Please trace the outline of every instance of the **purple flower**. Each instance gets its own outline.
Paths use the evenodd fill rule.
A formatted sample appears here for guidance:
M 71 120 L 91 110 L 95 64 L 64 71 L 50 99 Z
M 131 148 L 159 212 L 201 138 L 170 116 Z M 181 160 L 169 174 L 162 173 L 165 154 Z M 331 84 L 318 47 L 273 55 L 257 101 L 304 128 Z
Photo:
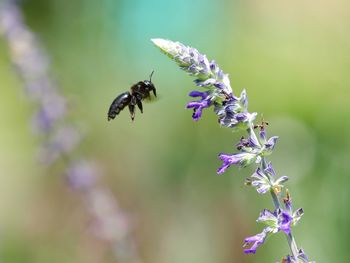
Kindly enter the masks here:
M 219 117 L 219 121 L 220 125 L 227 127 L 236 129 L 237 128 L 247 129 L 254 120 L 256 116 L 256 113 L 249 113 L 247 110 L 248 102 L 246 92 L 244 89 L 239 97 L 231 96 L 227 98 L 221 103 L 215 103 L 215 107 L 214 109 L 216 113 Z
M 40 100 L 41 105 L 40 109 L 35 116 L 33 121 L 35 132 L 40 133 L 47 133 L 57 124 L 58 120 L 62 119 L 66 112 L 66 102 L 64 98 L 53 91 L 44 94 Z
M 266 131 L 264 126 L 262 126 L 259 132 L 259 136 L 261 140 L 261 141 L 266 142 Z
M 257 168 L 255 172 L 251 177 L 246 179 L 246 184 L 255 187 L 257 191 L 259 194 L 263 194 L 267 192 L 271 189 L 271 182 L 269 177 L 259 168 Z
M 246 185 L 252 186 L 255 187 L 258 193 L 261 194 L 267 193 L 269 190 L 273 189 L 273 190 L 276 194 L 280 193 L 282 188 L 283 188 L 283 183 L 287 181 L 288 177 L 287 176 L 283 176 L 275 180 L 275 172 L 273 168 L 271 163 L 270 162 L 264 170 L 262 170 L 259 166 L 256 170 L 252 176 L 246 179 Z
M 261 156 L 266 156 L 270 155 L 273 151 L 276 143 L 278 139 L 278 136 L 272 136 L 271 138 L 267 139 L 266 138 L 266 133 L 264 125 L 266 125 L 266 122 L 263 121 L 262 125 L 258 125 L 254 127 L 260 127 L 259 136 L 259 141 L 262 146 L 261 152 Z
M 264 173 L 265 172 L 271 177 L 275 177 L 276 174 L 274 168 L 273 170 L 272 163 L 270 162 L 266 165 L 268 166 L 264 169 Z
M 302 262 L 303 263 L 315 263 L 315 261 L 309 261 L 308 257 L 307 256 L 303 250 L 304 249 L 299 249 L 297 257 L 297 259 L 293 256 L 288 255 L 282 262 L 285 263 L 298 263 Z
M 191 97 L 201 97 L 202 99 L 203 100 L 207 98 L 208 97 L 210 93 L 208 92 L 192 91 L 189 93 L 190 98 Z
M 290 234 L 292 221 L 293 221 L 293 217 L 287 212 L 280 210 L 277 212 L 279 213 L 278 215 L 279 223 L 278 221 L 279 226 L 279 230 L 281 230 L 287 234 L 287 235 Z
M 189 95 L 189 96 L 194 97 L 200 97 L 203 99 L 196 101 L 192 101 L 187 104 L 186 108 L 193 108 L 193 114 L 192 116 L 193 120 L 198 121 L 200 118 L 202 114 L 202 110 L 205 108 L 208 108 L 211 104 L 210 92 L 206 92 L 192 91 Z
M 269 227 L 269 230 L 271 230 L 271 232 L 276 233 L 278 232 L 278 224 L 277 211 L 273 212 L 267 209 L 265 209 L 261 211 L 257 220 L 257 222 L 261 222 Z
M 309 261 L 308 257 L 305 253 L 303 249 L 302 248 L 297 252 L 299 252 L 298 257 L 300 259 L 304 262 L 307 263 L 315 263 L 315 261 Z
M 95 166 L 91 163 L 85 160 L 81 160 L 73 163 L 72 164 L 69 168 L 67 173 L 67 177 L 69 185 L 74 189 L 83 190 L 89 189 L 90 187 L 94 186 L 95 183 L 97 178 L 97 172 Z
M 291 227 L 296 225 L 299 221 L 304 213 L 302 208 L 299 208 L 299 209 L 292 213 L 289 211 L 287 211 L 280 209 L 277 210 L 278 226 L 279 230 L 281 230 L 285 232 L 287 234 L 289 234 L 291 230 Z
M 283 198 L 283 202 L 285 206 L 285 207 L 289 214 L 291 214 L 291 215 L 293 219 L 293 225 L 296 225 L 301 218 L 303 216 L 304 212 L 302 208 L 300 208 L 293 212 L 292 199 L 289 193 L 288 188 L 286 191 L 286 196 L 287 197 Z
M 262 245 L 264 242 L 267 236 L 268 233 L 264 228 L 263 232 L 260 233 L 255 235 L 255 236 L 248 237 L 244 240 L 244 244 L 243 247 L 245 247 L 252 243 L 253 243 L 251 247 L 249 249 L 245 249 L 244 252 L 244 253 L 249 254 L 255 254 L 258 247 Z
M 231 111 L 227 110 L 223 115 L 219 116 L 219 121 L 220 125 L 226 127 L 236 129 L 246 129 L 249 127 L 249 123 L 250 123 L 255 119 L 256 115 L 256 113 L 243 112 L 241 113 L 235 113 Z
M 255 138 L 256 137 L 251 137 L 245 138 L 242 136 L 238 144 L 236 144 L 236 148 L 241 151 L 250 152 L 255 150 L 253 149 L 260 149 L 261 147 L 259 143 Z
M 251 153 L 246 152 L 242 152 L 244 153 L 232 154 L 233 155 L 223 153 L 219 154 L 219 158 L 223 161 L 223 164 L 218 168 L 217 173 L 220 174 L 224 173 L 227 168 L 231 166 L 229 165 L 235 165 L 240 167 L 244 167 L 248 165 L 254 161 L 256 157 L 256 155 Z
M 276 143 L 278 139 L 278 136 L 272 136 L 271 138 L 267 139 L 266 137 L 266 133 L 265 126 L 263 125 L 267 125 L 267 123 L 263 121 L 262 125 L 259 125 L 255 127 L 260 127 L 259 135 L 261 144 L 264 145 L 263 154 L 265 156 L 270 155 L 274 149 Z
M 77 129 L 71 126 L 64 126 L 57 129 L 53 135 L 49 139 L 41 150 L 40 157 L 41 162 L 46 165 L 50 165 L 56 161 L 60 157 L 65 154 L 72 152 L 81 140 L 81 136 Z
M 187 104 L 186 108 L 193 108 L 193 112 L 192 117 L 194 121 L 198 121 L 201 117 L 202 113 L 202 109 L 206 108 L 210 106 L 210 101 L 206 100 L 202 100 L 198 101 L 193 101 Z
M 262 232 L 254 236 L 246 238 L 244 241 L 244 246 L 250 243 L 254 243 L 250 249 L 244 250 L 244 253 L 256 253 L 257 248 L 262 244 L 263 244 L 268 234 L 274 234 L 282 230 L 284 232 L 289 235 L 293 219 L 287 212 L 278 209 L 273 212 L 265 208 L 260 214 L 256 222 L 260 222 L 266 225 Z
M 269 151 L 272 151 L 273 150 L 278 139 L 278 136 L 274 136 L 270 138 L 265 143 L 265 145 L 264 143 L 266 149 Z
M 287 234 L 289 234 L 293 220 L 293 217 L 287 212 L 280 209 L 277 209 L 273 212 L 269 211 L 268 209 L 264 209 L 260 214 L 257 220 L 257 222 L 261 222 L 267 226 L 267 230 L 272 233 L 276 233 L 280 231 L 281 230 Z
M 253 244 L 250 249 L 248 249 L 244 250 L 244 253 L 256 253 L 257 248 L 262 244 L 263 244 L 268 234 L 274 234 L 280 231 L 280 230 L 287 231 L 288 231 L 288 228 L 289 218 L 284 216 L 280 217 L 280 215 L 282 211 L 277 210 L 274 212 L 269 211 L 268 209 L 264 209 L 260 214 L 257 220 L 257 222 L 261 222 L 266 225 L 262 232 L 254 236 L 246 238 L 244 241 L 244 248 L 248 243 L 253 243 Z
M 210 78 L 206 80 L 199 79 L 195 79 L 194 81 L 197 86 L 202 87 L 206 87 L 210 86 L 215 85 L 217 84 L 215 79 L 211 78 Z

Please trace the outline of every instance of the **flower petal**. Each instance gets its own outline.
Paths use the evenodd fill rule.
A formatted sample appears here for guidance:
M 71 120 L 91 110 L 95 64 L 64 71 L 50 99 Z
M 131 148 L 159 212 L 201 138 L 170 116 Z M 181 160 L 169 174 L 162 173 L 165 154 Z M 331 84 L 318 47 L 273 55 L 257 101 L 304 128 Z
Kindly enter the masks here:
M 267 233 L 264 228 L 264 231 L 254 236 L 248 237 L 244 240 L 244 244 L 243 247 L 245 247 L 250 244 L 253 243 L 251 247 L 249 249 L 245 249 L 244 252 L 244 253 L 249 254 L 255 254 L 258 247 L 262 245 L 266 239 Z

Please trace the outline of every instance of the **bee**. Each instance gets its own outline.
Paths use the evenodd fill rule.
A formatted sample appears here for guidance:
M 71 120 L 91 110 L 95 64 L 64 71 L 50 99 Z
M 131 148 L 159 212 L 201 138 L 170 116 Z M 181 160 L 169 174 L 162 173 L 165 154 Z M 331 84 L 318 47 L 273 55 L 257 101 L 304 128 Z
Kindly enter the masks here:
M 108 113 L 108 121 L 115 118 L 127 105 L 129 108 L 131 119 L 133 121 L 135 117 L 135 106 L 136 104 L 143 114 L 143 109 L 142 100 L 147 98 L 151 98 L 151 90 L 156 98 L 156 90 L 154 85 L 151 80 L 154 71 L 152 71 L 150 75 L 150 79 L 148 80 L 140 81 L 132 86 L 129 91 L 122 93 L 115 98 L 109 108 Z

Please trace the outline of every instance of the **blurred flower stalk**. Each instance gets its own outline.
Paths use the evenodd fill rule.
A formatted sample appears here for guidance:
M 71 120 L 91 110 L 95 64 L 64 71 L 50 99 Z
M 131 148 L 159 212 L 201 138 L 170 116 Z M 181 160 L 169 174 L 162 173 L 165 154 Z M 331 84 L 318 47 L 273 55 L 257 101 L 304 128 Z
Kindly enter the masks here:
M 238 97 L 233 94 L 228 75 L 223 72 L 214 60 L 209 61 L 205 55 L 199 53 L 197 49 L 186 46 L 181 43 L 163 39 L 152 39 L 153 43 L 164 53 L 178 64 L 180 68 L 196 78 L 194 82 L 197 86 L 206 89 L 202 91 L 191 91 L 188 96 L 199 99 L 188 102 L 186 107 L 193 110 L 192 119 L 197 122 L 201 117 L 204 109 L 212 107 L 217 116 L 220 125 L 238 131 L 245 131 L 246 133 L 236 145 L 237 152 L 232 154 L 222 153 L 218 155 L 223 164 L 218 168 L 217 173 L 222 174 L 232 165 L 243 168 L 249 165 L 257 165 L 256 171 L 246 180 L 246 185 L 254 187 L 258 194 L 270 193 L 274 206 L 273 210 L 264 209 L 256 221 L 265 225 L 261 233 L 248 237 L 244 241 L 244 253 L 256 253 L 258 247 L 262 245 L 268 237 L 279 232 L 283 232 L 287 238 L 291 253 L 284 258 L 282 262 L 294 263 L 299 262 L 310 262 L 302 249 L 298 247 L 292 233 L 292 229 L 299 221 L 303 214 L 303 208 L 293 210 L 291 197 L 287 189 L 283 192 L 284 184 L 288 179 L 287 175 L 277 178 L 271 163 L 267 161 L 267 157 L 272 153 L 278 138 L 278 136 L 266 137 L 266 128 L 269 124 L 263 120 L 260 124 L 254 124 L 257 113 L 248 111 L 248 97 L 244 89 Z
M 130 220 L 118 205 L 117 201 L 107 187 L 99 185 L 97 181 L 98 171 L 93 163 L 76 154 L 74 158 L 72 153 L 77 147 L 82 138 L 79 130 L 67 121 L 67 102 L 50 76 L 49 71 L 50 62 L 48 57 L 35 34 L 26 26 L 19 8 L 15 0 L 1 0 L 0 5 L 0 34 L 7 43 L 11 60 L 18 75 L 21 79 L 27 96 L 38 105 L 38 110 L 34 116 L 32 122 L 33 131 L 43 137 L 43 144 L 40 150 L 40 161 L 48 167 L 60 160 L 65 160 L 65 173 L 70 187 L 80 193 L 85 204 L 93 219 L 93 232 L 99 238 L 110 243 L 116 257 L 117 262 L 124 262 L 137 263 L 141 262 L 137 254 L 131 232 Z

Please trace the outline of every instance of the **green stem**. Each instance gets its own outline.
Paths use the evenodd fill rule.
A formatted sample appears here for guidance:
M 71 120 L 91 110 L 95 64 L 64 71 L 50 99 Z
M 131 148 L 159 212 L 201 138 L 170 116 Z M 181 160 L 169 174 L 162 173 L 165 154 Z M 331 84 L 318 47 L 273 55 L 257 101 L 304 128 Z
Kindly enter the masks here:
M 280 202 L 278 198 L 278 197 L 273 190 L 272 188 L 270 191 L 273 202 L 276 209 L 279 209 L 281 206 Z
M 287 240 L 290 248 L 294 257 L 297 261 L 298 263 L 299 261 L 298 256 L 299 252 L 298 254 L 298 248 L 294 238 L 291 232 L 287 235 Z

